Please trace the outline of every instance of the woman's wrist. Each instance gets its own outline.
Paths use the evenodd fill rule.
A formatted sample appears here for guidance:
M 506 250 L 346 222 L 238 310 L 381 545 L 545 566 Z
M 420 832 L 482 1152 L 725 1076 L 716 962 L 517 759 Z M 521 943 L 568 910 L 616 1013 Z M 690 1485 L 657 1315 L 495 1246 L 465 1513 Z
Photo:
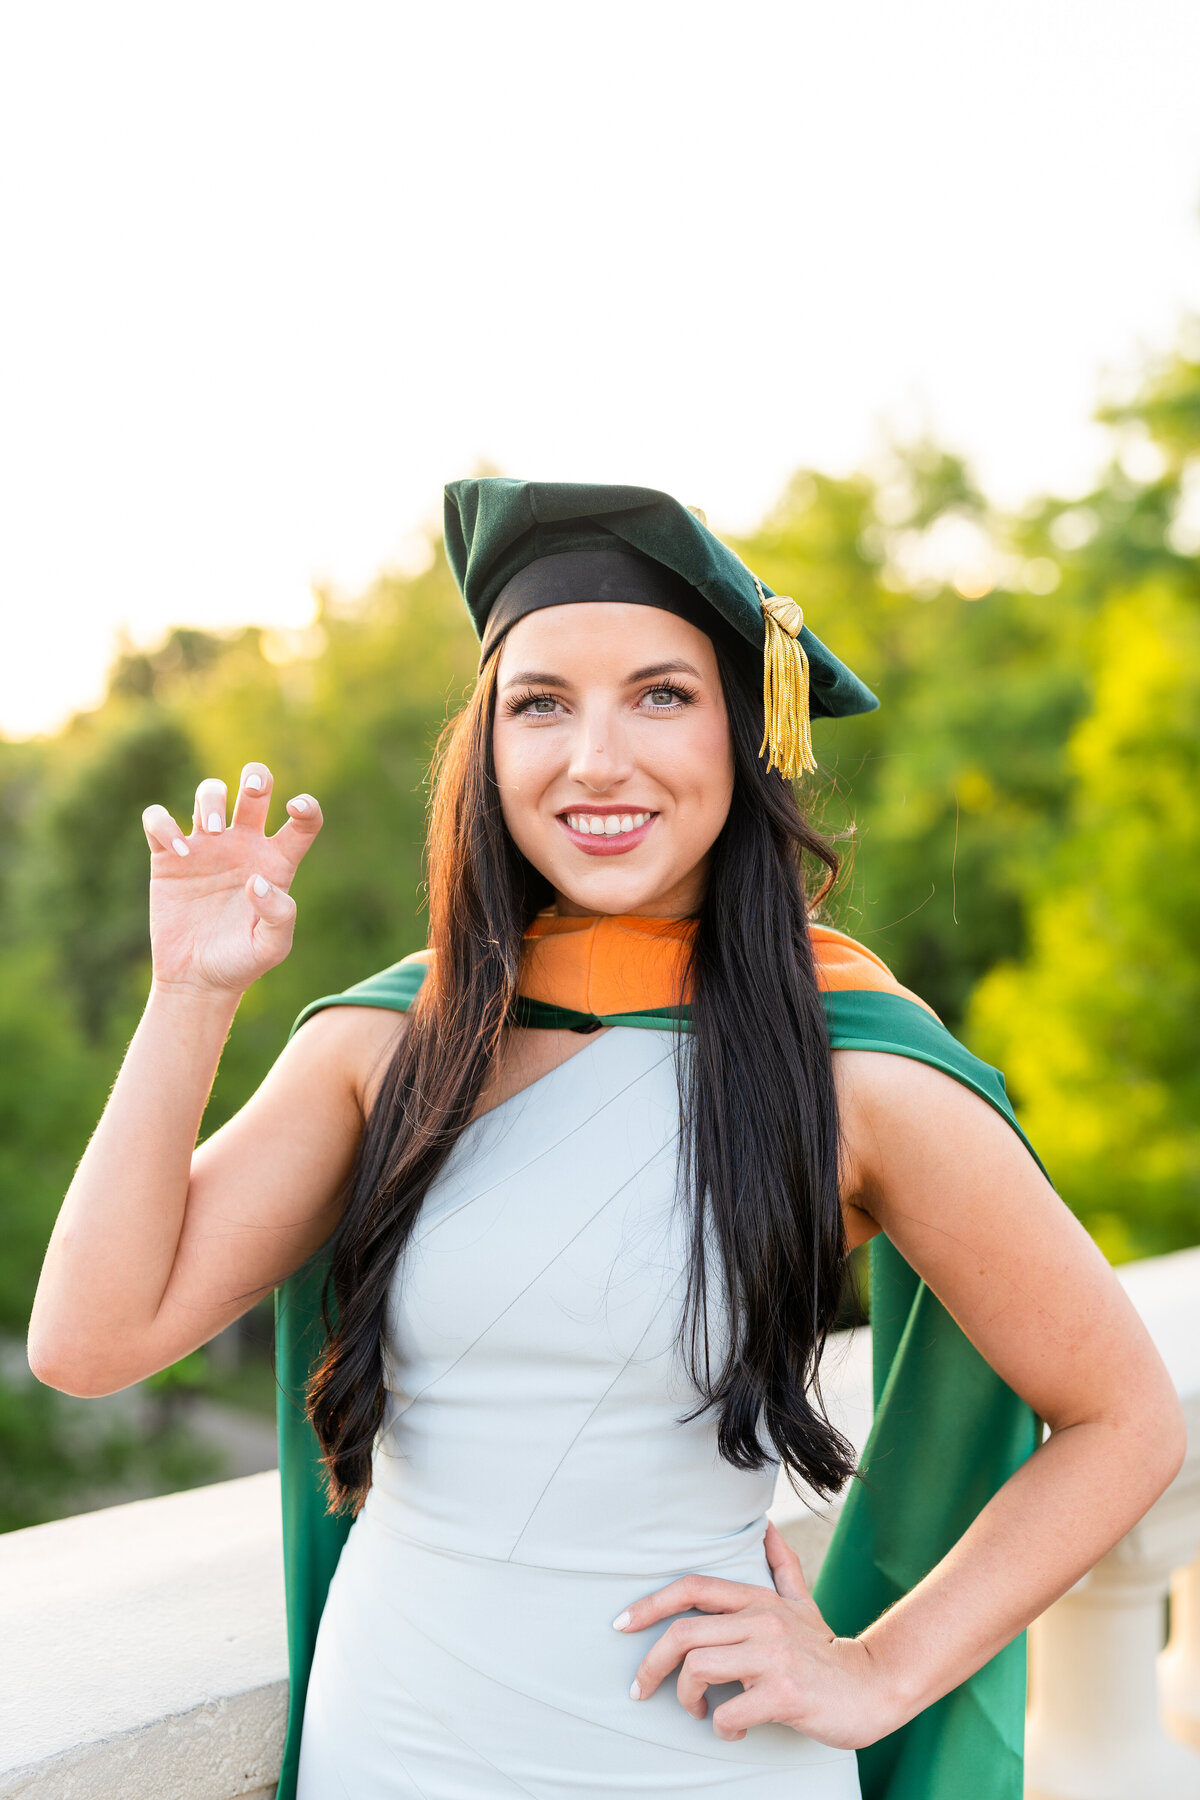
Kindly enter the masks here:
M 903 1646 L 896 1643 L 894 1634 L 883 1631 L 881 1619 L 854 1639 L 864 1656 L 878 1711 L 886 1723 L 880 1737 L 901 1728 L 936 1699 L 937 1695 L 928 1691 L 927 1673 L 914 1665 L 913 1659 Z
M 216 988 L 199 983 L 171 980 L 153 976 L 151 982 L 147 1005 L 156 1012 L 168 1011 L 186 1017 L 224 1020 L 228 1026 L 236 1012 L 242 997 L 242 989 Z

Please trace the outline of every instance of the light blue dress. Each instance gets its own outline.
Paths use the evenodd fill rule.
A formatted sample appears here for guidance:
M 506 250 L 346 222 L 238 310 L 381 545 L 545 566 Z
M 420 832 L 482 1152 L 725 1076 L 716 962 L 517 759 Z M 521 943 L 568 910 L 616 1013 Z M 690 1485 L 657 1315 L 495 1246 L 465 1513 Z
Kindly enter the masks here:
M 430 1192 L 393 1279 L 386 1342 L 387 1411 L 374 1454 L 373 1486 L 342 1553 L 321 1619 L 304 1720 L 297 1800 L 677 1799 L 702 1793 L 726 1800 L 860 1800 L 856 1757 L 775 1723 L 754 1727 L 737 1743 L 715 1738 L 710 1714 L 740 1683 L 710 1688 L 708 1717 L 697 1721 L 677 1701 L 674 1672 L 647 1701 L 628 1697 L 634 1670 L 669 1620 L 632 1635 L 611 1629 L 624 1606 L 690 1570 L 773 1588 L 762 1541 L 779 1465 L 744 1473 L 718 1457 L 712 1410 L 685 1426 L 676 1421 L 698 1398 L 675 1344 L 686 1283 L 687 1209 L 676 1197 L 679 1116 L 672 1033 L 615 1027 L 466 1129 Z M 726 1322 L 709 1289 L 717 1359 Z

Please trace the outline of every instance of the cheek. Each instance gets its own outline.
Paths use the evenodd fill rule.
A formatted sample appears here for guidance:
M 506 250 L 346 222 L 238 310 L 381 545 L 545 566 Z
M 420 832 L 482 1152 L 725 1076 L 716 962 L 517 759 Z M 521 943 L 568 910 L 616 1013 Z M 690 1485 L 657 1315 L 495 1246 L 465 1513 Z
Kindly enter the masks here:
M 689 853 L 699 846 L 706 847 L 720 831 L 731 803 L 734 783 L 733 751 L 727 723 L 722 715 L 705 714 L 671 745 L 670 754 L 659 766 L 659 774 L 679 806 L 678 823 L 686 836 Z
M 726 811 L 732 796 L 734 778 L 733 749 L 727 720 L 723 714 L 707 713 L 697 724 L 697 729 L 688 748 L 689 766 L 698 790 L 707 806 Z
M 558 760 L 552 752 L 549 732 L 510 730 L 498 723 L 493 732 L 493 757 L 503 817 L 514 837 L 520 833 L 522 822 L 528 827 L 534 820 L 540 799 L 556 772 Z

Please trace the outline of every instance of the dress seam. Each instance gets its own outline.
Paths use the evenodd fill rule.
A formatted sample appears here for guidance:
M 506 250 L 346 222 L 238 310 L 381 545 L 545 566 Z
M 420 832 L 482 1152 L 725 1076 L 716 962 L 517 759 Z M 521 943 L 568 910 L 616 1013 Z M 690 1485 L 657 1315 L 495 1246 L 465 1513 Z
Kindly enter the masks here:
M 660 1146 L 612 1192 L 526 1283 L 448 1365 L 409 1398 L 404 1406 L 397 1408 L 392 1423 L 405 1416 L 418 1401 L 452 1373 L 500 1321 L 595 1222 L 606 1209 L 666 1151 L 674 1147 L 678 1137 L 677 1132 L 669 1142 Z
M 428 1225 L 424 1231 L 415 1230 L 409 1240 L 409 1246 L 418 1246 L 461 1211 L 492 1193 L 498 1188 L 524 1174 L 545 1157 L 557 1150 L 574 1135 L 603 1114 L 606 1109 L 621 1099 L 672 1056 L 673 1052 L 669 1051 L 653 1064 L 644 1069 L 580 1120 L 573 1123 L 556 1139 L 485 1187 L 478 1189 Z M 554 1074 L 577 1059 L 571 1056 L 547 1074 Z M 482 1123 L 500 1110 L 497 1106 L 472 1123 Z M 533 1083 L 510 1098 L 518 1099 L 537 1083 Z

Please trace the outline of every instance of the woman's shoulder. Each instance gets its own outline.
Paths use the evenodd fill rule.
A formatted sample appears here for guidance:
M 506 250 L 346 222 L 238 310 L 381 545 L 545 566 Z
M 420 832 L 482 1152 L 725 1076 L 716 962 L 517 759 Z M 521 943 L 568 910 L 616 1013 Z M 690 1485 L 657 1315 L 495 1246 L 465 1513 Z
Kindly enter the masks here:
M 349 1008 L 397 1013 L 407 1013 L 420 989 L 433 954 L 431 950 L 425 949 L 410 954 L 399 961 L 358 981 L 340 992 L 323 995 L 307 1003 L 293 1023 L 289 1037 L 316 1015 L 331 1009 Z
M 423 981 L 432 956 L 429 950 L 417 951 L 338 992 L 324 995 L 308 1003 L 296 1018 L 289 1033 L 289 1044 L 303 1026 L 309 1027 L 304 1036 L 307 1048 L 327 1065 L 336 1066 L 354 1092 L 364 1113 L 372 1106 L 390 1055 L 407 1028 L 407 1015 Z
M 922 996 L 901 983 L 878 955 L 845 934 L 825 926 L 811 927 L 818 985 L 823 995 L 832 1049 L 888 1054 L 886 1058 L 857 1059 L 864 1080 L 891 1087 L 928 1079 L 929 1070 L 948 1077 L 976 1094 L 1013 1126 L 1017 1124 L 1002 1072 L 970 1051 Z M 924 1068 L 901 1074 L 895 1066 L 897 1060 Z
M 892 1184 L 897 1159 L 932 1164 L 952 1142 L 961 1157 L 995 1157 L 995 1144 L 1017 1138 L 1045 1174 L 1037 1154 L 1017 1121 L 1002 1072 L 976 1055 L 947 1027 L 927 1001 L 899 981 L 881 958 L 859 942 L 827 926 L 812 927 L 814 961 L 829 1026 L 842 1135 L 844 1199 L 850 1224 L 864 1193 Z

